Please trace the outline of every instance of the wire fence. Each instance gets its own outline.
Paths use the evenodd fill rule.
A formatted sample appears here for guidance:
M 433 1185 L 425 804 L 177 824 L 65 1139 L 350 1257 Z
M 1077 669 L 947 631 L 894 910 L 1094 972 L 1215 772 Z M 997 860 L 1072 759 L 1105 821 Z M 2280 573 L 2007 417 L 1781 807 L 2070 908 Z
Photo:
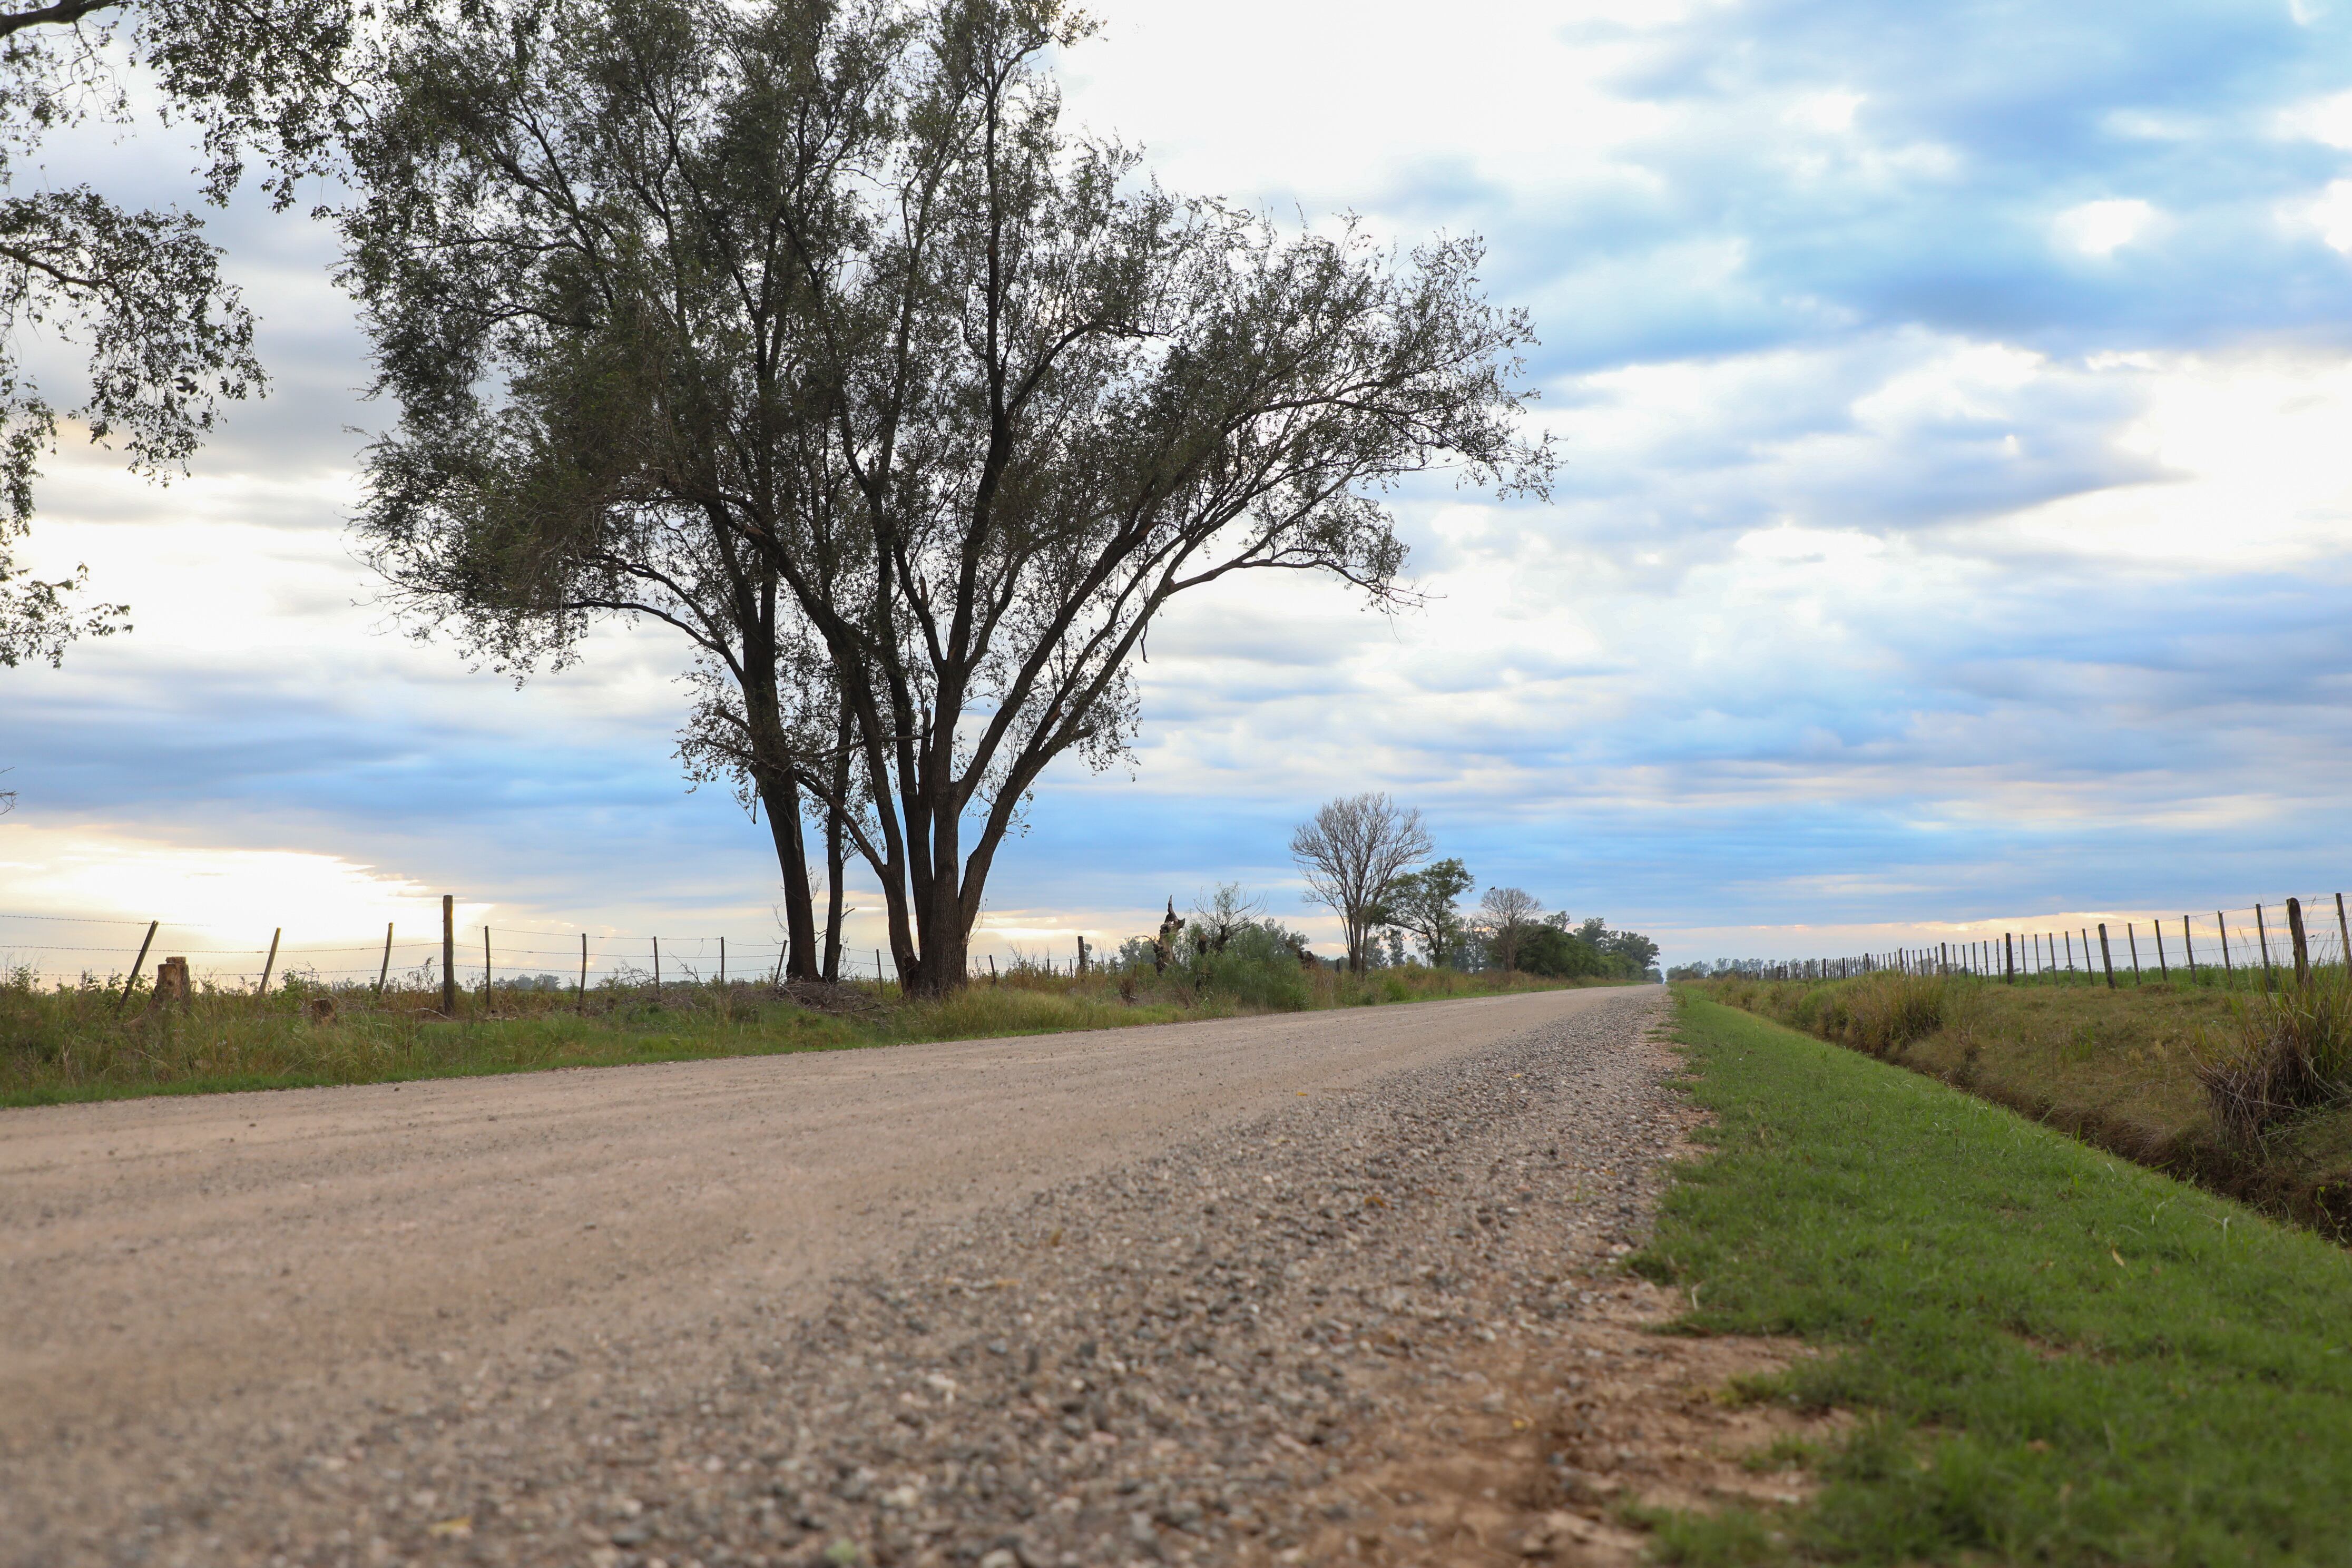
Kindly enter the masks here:
M 220 990 L 254 990 L 291 978 L 328 987 L 371 986 L 437 987 L 442 981 L 444 939 L 439 931 L 404 937 L 394 925 L 377 941 L 288 942 L 281 927 L 248 945 L 220 945 L 216 927 L 192 923 L 0 911 L 0 973 L 30 984 L 120 983 L 136 968 L 151 980 L 161 962 L 184 958 L 192 981 Z M 786 946 L 779 940 L 748 942 L 724 936 L 604 933 L 482 922 L 455 931 L 453 974 L 467 989 L 593 989 L 607 985 L 773 980 L 781 969 Z M 839 961 L 842 979 L 895 979 L 887 952 L 845 950 Z
M 2120 919 L 2057 918 L 1918 945 L 1820 959 L 1723 960 L 1681 972 L 1767 979 L 1828 980 L 1887 970 L 1927 974 L 1957 973 L 2018 981 L 2119 984 L 2159 982 L 2204 985 L 2272 987 L 2282 974 L 2306 975 L 2314 969 L 2342 965 L 2352 948 L 2352 921 L 2342 892 L 2198 913 L 2126 915 Z

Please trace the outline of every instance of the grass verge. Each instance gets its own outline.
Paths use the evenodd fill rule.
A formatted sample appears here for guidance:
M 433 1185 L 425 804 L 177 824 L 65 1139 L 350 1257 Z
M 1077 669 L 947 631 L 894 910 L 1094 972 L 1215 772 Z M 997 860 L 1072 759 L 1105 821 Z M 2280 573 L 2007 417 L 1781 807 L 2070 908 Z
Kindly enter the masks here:
M 1689 1092 L 1716 1120 L 1701 1135 L 1714 1152 L 1679 1172 L 1653 1244 L 1633 1262 L 1695 1303 L 1678 1326 L 1687 1331 L 1798 1335 L 1824 1349 L 1754 1394 L 1864 1413 L 1851 1439 L 1819 1460 L 1822 1491 L 1804 1509 L 1656 1519 L 1661 1556 L 1689 1564 L 1793 1562 L 2216 1564 L 2352 1563 L 2341 1513 L 2352 1465 L 2352 1258 L 2314 1236 L 2090 1148 L 1989 1103 L 1677 988 Z
M 118 1014 L 113 988 L 99 984 L 45 990 L 22 974 L 0 986 L 0 1107 L 191 1093 L 404 1080 L 1098 1029 L 1276 1012 L 1402 1003 L 1563 987 L 1555 982 L 1411 968 L 1357 977 L 1293 967 L 1281 987 L 1255 983 L 1202 986 L 1112 974 L 1083 979 L 1025 975 L 977 984 L 944 1001 L 903 1000 L 892 986 L 835 987 L 832 1008 L 810 1007 L 754 984 L 600 986 L 578 1003 L 568 994 L 521 990 L 467 994 L 455 1020 L 437 1015 L 437 992 L 393 989 L 378 1003 L 359 987 L 332 991 L 295 982 L 268 995 L 202 994 L 184 1005 L 148 1010 L 142 996 Z
M 2330 1091 L 2285 1107 L 2251 1136 L 2217 1123 L 2202 1072 L 2244 1054 L 2250 1042 L 2294 1012 L 2297 997 L 2352 999 L 2352 982 L 2332 968 L 2305 994 L 2284 986 L 2276 994 L 2175 980 L 2116 988 L 2042 981 L 2011 984 L 1968 976 L 1925 977 L 1886 973 L 1836 982 L 1697 982 L 1694 992 L 1942 1079 L 2125 1156 L 2319 1230 L 2339 1242 L 2352 1239 L 2352 1097 Z

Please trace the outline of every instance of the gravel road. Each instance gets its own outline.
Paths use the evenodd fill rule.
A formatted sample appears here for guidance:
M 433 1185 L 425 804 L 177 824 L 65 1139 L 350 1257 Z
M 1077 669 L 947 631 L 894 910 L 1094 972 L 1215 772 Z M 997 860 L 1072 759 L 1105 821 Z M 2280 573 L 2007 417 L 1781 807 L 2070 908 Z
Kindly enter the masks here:
M 1638 1237 L 1682 1122 L 1648 1033 L 1664 994 L 1643 987 L 933 1047 L 0 1113 L 0 1563 L 587 1564 L 602 1568 L 955 1563 L 1005 1568 L 1166 1562 L 1623 1560 L 1638 1543 L 1602 1507 L 1613 1496 L 1780 1495 L 1727 1458 L 1769 1431 L 1704 1395 L 1767 1352 L 1642 1335 L 1664 1304 L 1610 1266 Z

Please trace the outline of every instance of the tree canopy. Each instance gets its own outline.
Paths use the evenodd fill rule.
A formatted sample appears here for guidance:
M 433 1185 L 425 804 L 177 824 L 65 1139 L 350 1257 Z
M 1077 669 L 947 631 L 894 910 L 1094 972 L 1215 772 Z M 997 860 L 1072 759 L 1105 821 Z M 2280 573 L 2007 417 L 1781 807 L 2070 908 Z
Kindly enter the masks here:
M 184 211 L 128 209 L 89 184 L 18 190 L 17 172 L 52 130 L 88 117 L 130 119 L 135 102 L 120 68 L 143 74 L 166 108 L 200 124 L 207 163 L 195 175 L 202 195 L 225 203 L 256 153 L 268 164 L 268 183 L 282 206 L 292 200 L 297 181 L 331 157 L 349 101 L 336 77 L 353 33 L 351 0 L 62 0 L 0 12 L 0 667 L 59 659 L 71 639 L 121 629 L 126 606 L 79 600 L 88 574 L 34 577 L 16 557 L 33 521 L 38 463 L 68 423 L 123 449 L 133 471 L 164 479 L 180 470 L 216 423 L 222 405 L 258 389 L 264 375 L 253 351 L 254 321 L 196 217 Z M 42 384 L 18 357 L 21 337 L 36 330 L 77 342 L 87 356 L 83 385 L 69 394 Z
M 1352 224 L 1287 235 L 1257 216 L 1160 188 L 1130 148 L 1068 134 L 1046 59 L 1085 30 L 1054 1 L 519 0 L 395 5 L 380 72 L 389 94 L 357 138 L 346 278 L 362 300 L 400 427 L 373 452 L 362 540 L 411 611 L 517 672 L 574 657 L 589 626 L 616 615 L 669 625 L 691 647 L 699 694 L 681 733 L 687 762 L 766 809 L 782 870 L 797 973 L 814 929 L 800 845 L 803 812 L 821 818 L 881 881 L 898 970 L 919 991 L 959 985 L 992 863 L 1047 765 L 1072 752 L 1100 767 L 1125 754 L 1139 714 L 1132 668 L 1152 620 L 1177 595 L 1249 570 L 1320 574 L 1391 601 L 1405 555 L 1381 492 L 1440 466 L 1463 481 L 1541 490 L 1552 458 L 1518 432 L 1524 316 L 1484 301 L 1475 240 L 1442 237 L 1400 255 Z

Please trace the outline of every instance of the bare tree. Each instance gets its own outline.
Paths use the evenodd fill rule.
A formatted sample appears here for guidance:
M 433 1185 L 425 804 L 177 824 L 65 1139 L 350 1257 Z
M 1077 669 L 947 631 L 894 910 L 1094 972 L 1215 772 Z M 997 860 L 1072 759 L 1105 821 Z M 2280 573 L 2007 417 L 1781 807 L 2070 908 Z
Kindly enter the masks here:
M 1349 972 L 1361 973 L 1367 968 L 1366 947 L 1373 929 L 1382 923 L 1382 905 L 1395 879 L 1434 847 L 1417 810 L 1402 807 L 1384 793 L 1370 792 L 1332 800 L 1294 833 L 1289 850 L 1308 886 L 1308 901 L 1326 904 L 1340 916 L 1345 931 Z
M 1543 919 L 1540 905 L 1534 896 L 1516 887 L 1490 887 L 1479 903 L 1480 923 L 1494 956 L 1507 973 L 1515 969 L 1528 935 Z
M 1265 899 L 1248 891 L 1238 882 L 1218 883 L 1213 891 L 1197 894 L 1192 909 L 1198 946 L 1208 952 L 1223 952 L 1239 931 L 1255 922 L 1265 911 Z

